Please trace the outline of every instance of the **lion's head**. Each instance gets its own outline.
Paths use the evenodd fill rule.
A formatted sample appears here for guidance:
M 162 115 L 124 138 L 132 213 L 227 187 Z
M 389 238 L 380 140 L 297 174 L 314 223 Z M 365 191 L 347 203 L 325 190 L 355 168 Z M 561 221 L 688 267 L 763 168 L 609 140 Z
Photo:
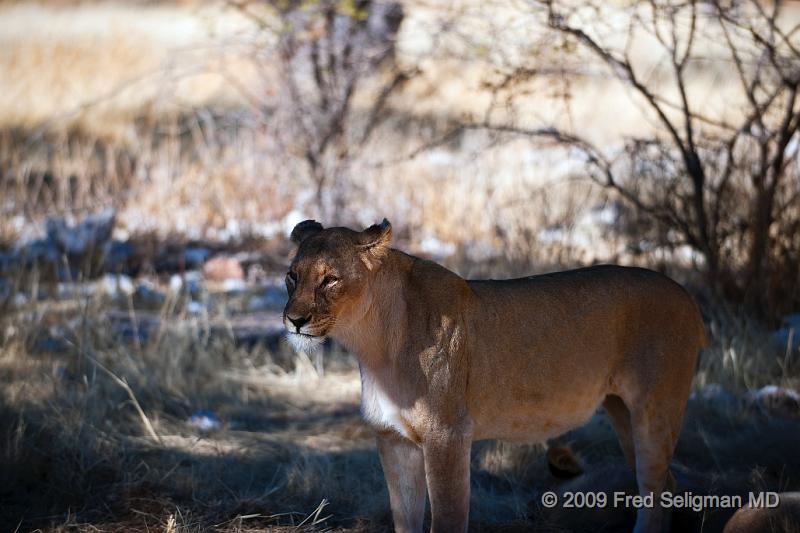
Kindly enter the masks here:
M 370 279 L 380 266 L 381 261 L 388 251 L 391 238 L 391 225 L 385 218 L 382 223 L 374 225 L 360 232 L 341 227 L 324 229 L 317 221 L 307 220 L 300 223 L 292 230 L 291 239 L 299 246 L 286 277 L 286 282 L 289 298 L 283 313 L 283 321 L 288 333 L 288 339 L 295 349 L 311 349 L 321 344 L 325 337 L 341 326 L 358 319 L 365 309 L 365 296 Z

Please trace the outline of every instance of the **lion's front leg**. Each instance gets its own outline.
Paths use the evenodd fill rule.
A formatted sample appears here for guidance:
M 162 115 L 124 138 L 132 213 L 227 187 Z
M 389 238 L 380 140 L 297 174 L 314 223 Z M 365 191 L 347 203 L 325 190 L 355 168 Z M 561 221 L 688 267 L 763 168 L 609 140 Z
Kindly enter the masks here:
M 378 449 L 390 497 L 390 501 L 395 531 L 399 533 L 418 533 L 422 532 L 425 509 L 426 493 L 424 460 L 423 451 L 421 447 L 391 431 L 386 431 L 378 434 Z
M 470 488 L 470 464 L 471 434 L 457 431 L 446 431 L 434 437 L 427 439 L 423 447 L 424 451 L 426 477 L 431 504 L 432 524 L 431 531 L 435 533 L 454 532 L 464 533 L 467 529 L 469 512 Z

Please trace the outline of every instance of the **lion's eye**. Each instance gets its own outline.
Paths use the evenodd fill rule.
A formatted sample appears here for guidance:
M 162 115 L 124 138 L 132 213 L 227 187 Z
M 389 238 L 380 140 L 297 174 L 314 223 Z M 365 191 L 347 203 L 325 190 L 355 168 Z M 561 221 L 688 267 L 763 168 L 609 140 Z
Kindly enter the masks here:
M 335 285 L 340 281 L 337 277 L 331 275 L 327 275 L 323 280 L 321 285 L 324 287 L 331 287 Z
M 286 277 L 285 281 L 287 288 L 288 291 L 293 291 L 296 286 L 297 278 L 295 273 L 293 272 L 289 272 Z

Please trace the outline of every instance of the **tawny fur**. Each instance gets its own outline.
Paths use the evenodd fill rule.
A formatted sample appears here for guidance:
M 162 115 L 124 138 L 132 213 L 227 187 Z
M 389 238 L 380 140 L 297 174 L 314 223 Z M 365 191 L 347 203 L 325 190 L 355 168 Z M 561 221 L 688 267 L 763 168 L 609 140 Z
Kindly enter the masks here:
M 800 492 L 779 493 L 779 505 L 773 508 L 761 507 L 752 507 L 746 505 L 738 510 L 725 525 L 723 533 L 800 533 Z
M 283 316 L 288 331 L 314 339 L 331 335 L 357 356 L 362 370 L 362 414 L 379 430 L 379 450 L 387 480 L 396 531 L 421 531 L 426 491 L 431 500 L 432 531 L 464 531 L 468 525 L 470 444 L 475 440 L 492 438 L 538 442 L 582 425 L 602 404 L 608 411 L 628 460 L 636 468 L 640 492 L 661 492 L 668 480 L 668 467 L 676 441 L 698 354 L 706 339 L 697 306 L 679 285 L 660 274 L 645 269 L 602 266 L 505 281 L 467 281 L 442 266 L 390 248 L 391 226 L 385 221 L 360 232 L 342 228 L 325 229 L 309 220 L 298 225 L 292 237 L 300 245 L 287 280 L 291 294 Z M 638 513 L 636 531 L 658 531 L 663 523 L 661 509 L 644 510 Z

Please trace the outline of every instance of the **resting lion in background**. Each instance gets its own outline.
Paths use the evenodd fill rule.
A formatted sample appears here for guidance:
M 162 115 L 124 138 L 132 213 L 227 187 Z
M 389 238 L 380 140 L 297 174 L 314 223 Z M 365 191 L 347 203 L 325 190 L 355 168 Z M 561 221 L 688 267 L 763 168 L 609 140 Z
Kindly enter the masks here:
M 387 220 L 359 232 L 345 228 L 327 228 L 312 220 L 299 223 L 290 235 L 299 246 L 286 278 L 289 298 L 283 314 L 289 340 L 297 347 L 311 347 L 330 335 L 355 354 L 360 363 L 363 417 L 378 430 L 378 448 L 388 488 L 395 529 L 399 532 L 422 531 L 427 490 L 431 505 L 433 532 L 467 530 L 470 487 L 470 450 L 472 441 L 492 438 L 520 441 L 542 441 L 584 424 L 602 404 L 616 430 L 627 461 L 635 468 L 640 494 L 654 493 L 656 502 L 669 480 L 668 468 L 677 439 L 698 353 L 705 343 L 704 327 L 695 303 L 681 286 L 659 273 L 639 268 L 600 266 L 510 280 L 467 281 L 442 266 L 390 248 L 391 226 Z M 638 510 L 635 531 L 659 531 L 664 511 L 657 507 Z

